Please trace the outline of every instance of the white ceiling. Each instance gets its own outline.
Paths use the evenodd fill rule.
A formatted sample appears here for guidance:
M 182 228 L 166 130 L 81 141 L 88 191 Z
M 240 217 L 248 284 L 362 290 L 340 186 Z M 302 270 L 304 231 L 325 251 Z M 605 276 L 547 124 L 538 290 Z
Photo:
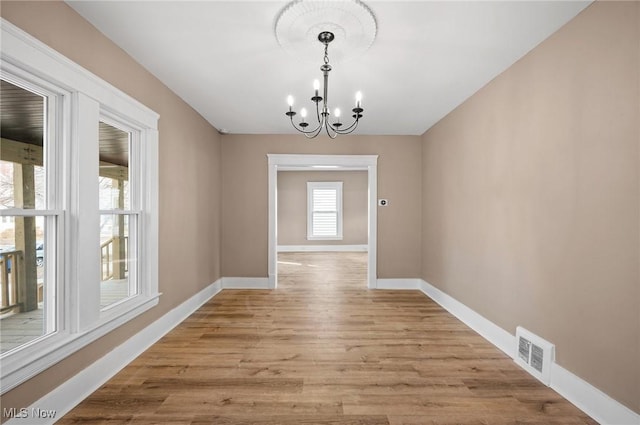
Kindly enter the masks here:
M 330 106 L 347 110 L 352 107 L 355 90 L 362 90 L 365 113 L 356 134 L 420 135 L 444 116 L 588 6 L 590 1 L 371 1 L 367 3 L 376 16 L 378 27 L 377 37 L 370 49 L 359 57 L 333 65 L 329 82 Z M 230 133 L 283 134 L 294 133 L 286 116 L 286 96 L 291 94 L 298 99 L 297 106 L 312 95 L 312 80 L 321 77 L 323 46 L 318 42 L 308 47 L 317 50 L 317 63 L 309 63 L 291 56 L 280 48 L 274 34 L 275 18 L 287 1 L 68 1 L 69 5 L 155 75 L 218 129 Z M 305 102 L 308 110 L 312 105 L 310 100 Z

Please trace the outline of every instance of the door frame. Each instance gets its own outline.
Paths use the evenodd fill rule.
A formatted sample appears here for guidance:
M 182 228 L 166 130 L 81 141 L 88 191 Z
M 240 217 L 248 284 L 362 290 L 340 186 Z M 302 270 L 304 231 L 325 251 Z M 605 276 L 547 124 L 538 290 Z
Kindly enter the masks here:
M 368 177 L 368 250 L 367 287 L 373 289 L 377 287 L 377 165 L 378 155 L 325 155 L 303 154 L 267 154 L 268 160 L 268 272 L 269 288 L 274 290 L 277 286 L 277 180 L 278 171 L 307 171 L 311 170 L 334 171 L 367 171 Z

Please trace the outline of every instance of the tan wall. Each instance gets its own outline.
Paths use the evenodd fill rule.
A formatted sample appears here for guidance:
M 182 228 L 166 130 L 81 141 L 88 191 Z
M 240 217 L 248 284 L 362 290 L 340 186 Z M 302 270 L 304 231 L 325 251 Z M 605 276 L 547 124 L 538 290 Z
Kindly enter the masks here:
M 423 278 L 513 334 L 519 324 L 556 344 L 558 363 L 631 408 L 640 413 L 639 158 L 640 2 L 596 2 L 423 135 Z
M 133 321 L 107 335 L 18 387 L 2 396 L 2 408 L 26 407 L 142 329 L 146 326 L 220 277 L 219 253 L 220 249 L 220 135 L 204 119 L 124 52 L 62 2 L 2 2 L 0 12 L 3 17 L 159 113 L 160 210 L 159 259 L 159 290 L 162 294 L 159 305 Z
M 221 260 L 223 276 L 232 277 L 268 277 L 268 199 L 267 154 L 378 154 L 378 196 L 390 199 L 390 206 L 378 209 L 378 278 L 402 278 L 419 277 L 421 265 L 420 252 L 420 215 L 421 138 L 417 136 L 344 136 L 331 141 L 327 137 L 307 140 L 301 135 L 223 135 L 222 140 L 222 152 L 224 159 L 222 166 L 223 196 L 222 215 L 223 222 Z
M 284 171 L 278 173 L 277 187 L 278 205 L 278 245 L 366 245 L 368 241 L 368 173 L 364 171 L 311 171 L 307 172 L 297 171 Z M 343 182 L 343 240 L 307 240 L 307 182 L 339 182 Z

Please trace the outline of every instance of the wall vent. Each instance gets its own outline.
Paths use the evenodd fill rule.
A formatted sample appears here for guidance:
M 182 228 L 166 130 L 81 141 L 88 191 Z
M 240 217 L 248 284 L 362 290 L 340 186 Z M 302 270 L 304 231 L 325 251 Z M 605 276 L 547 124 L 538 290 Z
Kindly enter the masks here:
M 550 385 L 550 377 L 551 365 L 555 360 L 555 346 L 549 342 L 521 327 L 517 327 L 516 332 L 516 352 L 515 361 L 522 367 L 535 377 L 548 386 Z

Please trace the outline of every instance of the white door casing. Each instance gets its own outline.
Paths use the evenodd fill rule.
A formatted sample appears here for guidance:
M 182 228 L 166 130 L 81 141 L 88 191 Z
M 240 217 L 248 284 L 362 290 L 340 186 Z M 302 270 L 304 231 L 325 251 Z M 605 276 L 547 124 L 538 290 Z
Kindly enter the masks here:
M 277 288 L 277 177 L 278 171 L 305 171 L 322 169 L 324 171 L 351 171 L 366 170 L 368 175 L 368 260 L 367 287 L 371 289 L 377 288 L 377 155 L 323 155 L 301 154 L 268 154 L 268 262 L 269 288 L 273 289 Z

